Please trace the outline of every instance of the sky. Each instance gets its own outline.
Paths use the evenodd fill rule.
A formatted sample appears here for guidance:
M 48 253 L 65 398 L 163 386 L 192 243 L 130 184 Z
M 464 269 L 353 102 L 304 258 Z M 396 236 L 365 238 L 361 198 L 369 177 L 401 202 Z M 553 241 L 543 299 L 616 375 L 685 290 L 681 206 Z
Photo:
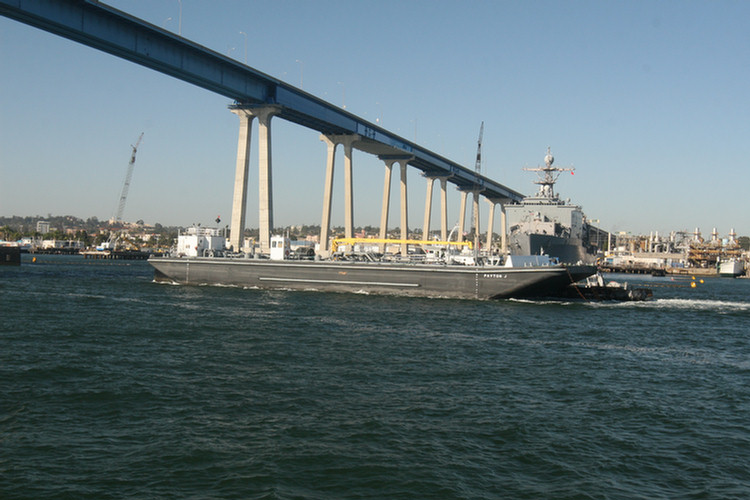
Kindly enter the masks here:
M 641 234 L 686 230 L 750 235 L 750 203 L 746 194 L 750 129 L 750 1 L 573 1 L 319 0 L 107 0 L 107 4 L 290 83 L 467 167 L 473 169 L 480 126 L 484 122 L 482 174 L 523 193 L 533 195 L 535 175 L 522 169 L 541 165 L 549 146 L 558 166 L 575 168 L 575 175 L 563 174 L 555 188 L 607 231 Z M 105 220 L 115 215 L 133 144 L 143 132 L 123 219 L 173 225 L 230 223 L 239 119 L 227 109 L 231 100 L 168 76 L 0 16 L 0 215 L 68 215 Z M 272 120 L 274 226 L 321 224 L 326 149 L 317 132 L 278 119 Z M 355 226 L 379 226 L 384 169 L 382 161 L 361 152 L 354 152 Z M 418 170 L 409 168 L 409 226 L 422 226 L 426 185 Z M 248 227 L 257 227 L 257 121 L 252 148 Z M 343 225 L 343 152 L 338 152 L 332 224 Z M 449 184 L 449 227 L 458 221 L 459 193 Z M 398 226 L 398 175 L 394 175 L 390 227 Z M 439 196 L 435 189 L 432 225 L 438 228 Z M 488 219 L 485 202 L 480 224 Z

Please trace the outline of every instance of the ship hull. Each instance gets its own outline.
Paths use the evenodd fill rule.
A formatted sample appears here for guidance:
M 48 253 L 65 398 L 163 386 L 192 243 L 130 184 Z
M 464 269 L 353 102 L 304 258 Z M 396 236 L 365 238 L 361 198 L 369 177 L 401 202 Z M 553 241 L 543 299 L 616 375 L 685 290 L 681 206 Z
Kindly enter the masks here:
M 719 267 L 719 275 L 723 277 L 736 277 L 741 276 L 744 272 L 744 266 L 742 262 L 737 260 L 732 259 L 728 261 L 722 262 Z
M 537 234 L 513 234 L 510 239 L 510 244 L 516 253 L 524 255 L 548 255 L 557 259 L 561 262 L 571 263 L 582 262 L 591 262 L 595 259 L 591 254 L 587 254 L 581 242 L 551 235 Z
M 0 265 L 21 265 L 20 248 L 16 246 L 10 246 L 0 245 Z
M 259 259 L 199 258 L 162 258 L 149 258 L 149 262 L 155 269 L 155 280 L 197 285 L 226 285 L 252 288 L 331 291 L 430 297 L 481 299 L 497 299 L 515 297 L 533 297 L 554 295 L 572 283 L 596 273 L 595 266 L 556 266 L 517 268 L 493 266 L 454 266 L 419 264 L 365 263 L 327 261 L 275 261 Z

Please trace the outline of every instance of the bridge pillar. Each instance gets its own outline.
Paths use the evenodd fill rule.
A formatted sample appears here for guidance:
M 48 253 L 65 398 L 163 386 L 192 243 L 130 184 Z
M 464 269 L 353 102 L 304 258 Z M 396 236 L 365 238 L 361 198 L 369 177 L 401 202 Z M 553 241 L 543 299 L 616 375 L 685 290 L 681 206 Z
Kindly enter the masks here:
M 335 154 L 337 143 L 333 141 L 326 135 L 320 135 L 321 141 L 325 142 L 327 146 L 327 155 L 326 178 L 324 188 L 324 196 L 319 247 L 319 254 L 327 257 L 329 249 L 329 239 L 331 211 Z
M 327 144 L 327 157 L 326 178 L 324 192 L 323 214 L 321 223 L 320 246 L 320 255 L 327 256 L 329 249 L 330 226 L 335 158 L 335 151 L 339 143 L 344 145 L 345 159 L 345 238 L 353 238 L 353 218 L 353 143 L 360 139 L 359 135 L 354 134 L 346 135 L 331 135 L 321 134 L 320 139 Z
M 440 179 L 441 223 L 440 227 L 441 233 L 441 241 L 446 241 L 448 236 L 447 219 L 447 183 L 448 177 L 427 177 L 427 192 L 425 206 L 425 215 L 423 227 L 423 239 L 428 239 L 430 230 L 430 223 L 432 208 L 433 191 L 434 181 Z
M 501 205 L 501 251 L 503 255 L 508 255 L 507 234 L 507 221 L 505 205 L 503 202 Z
M 259 236 L 261 253 L 270 253 L 270 237 L 273 230 L 273 207 L 272 184 L 272 154 L 271 119 L 277 110 L 273 107 L 264 107 L 253 110 L 259 121 Z
M 447 241 L 448 236 L 447 219 L 447 177 L 441 177 L 440 179 L 441 187 L 440 185 L 441 191 L 441 241 Z
M 254 118 L 253 114 L 244 109 L 232 109 L 231 111 L 239 117 L 240 123 L 233 199 L 230 238 L 230 245 L 236 253 L 242 250 L 244 238 L 247 198 L 247 183 L 251 138 L 252 122 Z
M 387 234 L 387 227 L 389 215 L 390 196 L 392 169 L 393 165 L 397 160 L 387 159 L 389 160 L 385 160 L 385 178 L 384 183 L 381 215 L 380 232 L 379 237 L 381 240 L 386 238 Z M 385 253 L 385 244 L 381 244 L 381 253 Z
M 494 221 L 494 215 L 495 207 L 497 203 L 495 201 L 488 199 L 489 207 L 488 222 L 487 237 L 486 244 L 488 252 L 491 256 L 492 248 L 493 231 Z
M 252 120 L 257 116 L 259 123 L 259 222 L 261 253 L 267 253 L 270 248 L 270 234 L 273 228 L 272 170 L 271 137 L 270 123 L 272 116 L 278 112 L 278 108 L 274 106 L 252 107 L 235 106 L 230 109 L 240 118 L 240 124 L 231 227 L 230 243 L 236 252 L 241 250 L 244 234 L 246 214 L 247 182 Z
M 422 239 L 427 240 L 429 239 L 431 214 L 432 204 L 433 188 L 435 179 L 434 177 L 427 177 L 427 186 L 425 206 Z
M 464 240 L 465 219 L 468 191 L 461 191 L 461 196 L 460 209 L 457 240 L 459 242 L 463 242 Z
M 406 171 L 408 163 L 413 157 L 395 157 L 381 156 L 380 159 L 384 161 L 386 166 L 383 195 L 380 230 L 380 239 L 385 239 L 387 235 L 387 229 L 389 214 L 392 168 L 394 163 L 400 163 L 401 193 L 401 239 L 406 239 L 408 234 L 406 176 Z M 406 254 L 406 245 L 402 245 L 402 255 Z M 385 252 L 385 244 L 380 245 L 381 252 Z
M 354 216 L 353 187 L 353 143 L 360 138 L 358 135 L 348 135 L 343 137 L 341 141 L 344 146 L 345 160 L 345 238 L 353 238 L 354 229 L 354 224 L 353 220 Z
M 408 239 L 408 210 L 407 187 L 407 161 L 401 159 L 400 164 L 400 205 L 401 210 L 400 225 L 401 239 L 404 240 Z M 407 257 L 407 243 L 401 243 L 401 257 Z
M 473 211 L 472 223 L 474 226 L 474 238 L 473 243 L 475 251 L 479 251 L 480 233 L 479 208 L 479 191 L 473 191 L 472 194 L 473 208 L 472 213 Z

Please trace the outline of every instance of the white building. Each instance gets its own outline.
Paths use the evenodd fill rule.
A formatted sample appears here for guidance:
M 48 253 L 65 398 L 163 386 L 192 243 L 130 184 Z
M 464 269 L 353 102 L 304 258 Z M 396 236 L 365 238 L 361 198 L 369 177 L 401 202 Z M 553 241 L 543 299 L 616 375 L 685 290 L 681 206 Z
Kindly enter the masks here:
M 199 257 L 213 255 L 226 249 L 226 241 L 225 237 L 221 235 L 219 229 L 212 228 L 190 227 L 185 234 L 178 235 L 177 252 L 177 256 Z

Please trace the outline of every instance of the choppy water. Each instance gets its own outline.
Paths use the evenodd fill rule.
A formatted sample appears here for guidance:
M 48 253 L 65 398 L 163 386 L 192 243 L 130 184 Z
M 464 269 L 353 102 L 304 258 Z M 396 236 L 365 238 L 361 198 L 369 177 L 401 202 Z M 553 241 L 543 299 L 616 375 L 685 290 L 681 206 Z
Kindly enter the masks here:
M 155 284 L 147 263 L 86 261 L 76 257 L 39 257 L 33 265 L 26 257 L 21 268 L 0 268 L 0 499 L 211 498 L 264 499 L 395 498 L 400 499 L 591 498 L 749 498 L 750 489 L 750 280 L 709 280 L 694 289 L 666 278 L 644 280 L 655 289 L 655 300 L 645 303 L 552 303 L 434 300 L 307 292 L 273 292 L 221 287 L 190 287 Z

